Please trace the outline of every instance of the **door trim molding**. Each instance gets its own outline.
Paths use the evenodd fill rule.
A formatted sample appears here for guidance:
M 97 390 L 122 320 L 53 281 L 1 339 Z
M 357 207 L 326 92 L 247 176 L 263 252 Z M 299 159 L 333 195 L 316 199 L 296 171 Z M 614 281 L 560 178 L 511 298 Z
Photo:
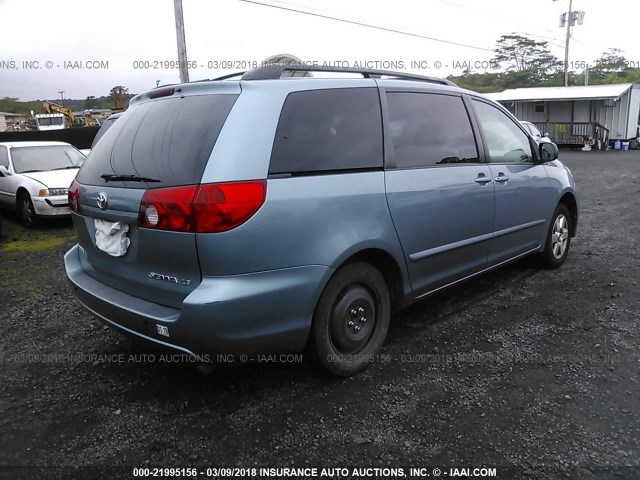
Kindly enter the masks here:
M 493 233 L 489 233 L 459 241 L 422 251 L 414 253 L 409 256 L 410 261 L 414 262 L 422 260 L 428 257 L 449 251 L 482 242 L 493 238 Z
M 516 260 L 540 250 L 540 246 L 536 247 L 513 257 L 474 273 L 459 279 L 437 288 L 429 291 L 413 298 L 416 300 L 421 299 L 425 297 L 457 284 L 495 269 Z
M 542 219 L 523 224 L 513 227 L 506 228 L 493 233 L 493 237 L 495 238 L 529 228 L 542 224 L 546 222 L 546 220 Z
M 409 255 L 409 261 L 416 262 L 432 256 L 460 248 L 468 246 L 488 240 L 506 235 L 537 226 L 546 222 L 546 220 L 542 219 L 515 226 L 504 229 L 491 233 L 485 234 L 467 239 L 451 243 L 415 253 Z

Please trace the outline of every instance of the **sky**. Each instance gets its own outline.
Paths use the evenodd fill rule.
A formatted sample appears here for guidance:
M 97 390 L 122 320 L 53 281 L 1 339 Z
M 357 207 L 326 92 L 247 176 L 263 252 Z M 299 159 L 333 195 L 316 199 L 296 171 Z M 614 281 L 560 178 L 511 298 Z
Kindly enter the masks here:
M 371 67 L 386 67 L 432 76 L 459 74 L 466 65 L 479 72 L 484 71 L 498 37 L 513 32 L 548 41 L 551 52 L 561 59 L 564 55 L 565 30 L 559 27 L 559 16 L 569 8 L 569 0 L 395 0 L 391 1 L 365 0 L 252 0 L 269 6 L 238 0 L 183 0 L 188 60 L 195 66 L 189 72 L 191 80 L 205 79 L 247 69 L 273 55 L 287 53 L 306 61 L 354 66 L 355 62 Z M 21 100 L 48 99 L 72 98 L 107 95 L 114 85 L 124 85 L 133 93 L 140 93 L 161 84 L 179 82 L 173 0 L 0 0 L 0 97 L 16 97 Z M 591 63 L 607 48 L 621 48 L 628 61 L 640 66 L 640 42 L 632 40 L 640 14 L 640 2 L 636 0 L 573 0 L 572 9 L 586 11 L 584 25 L 574 27 L 570 48 L 570 61 L 579 68 L 584 62 Z M 411 33 L 432 39 L 416 37 L 285 10 L 293 9 Z

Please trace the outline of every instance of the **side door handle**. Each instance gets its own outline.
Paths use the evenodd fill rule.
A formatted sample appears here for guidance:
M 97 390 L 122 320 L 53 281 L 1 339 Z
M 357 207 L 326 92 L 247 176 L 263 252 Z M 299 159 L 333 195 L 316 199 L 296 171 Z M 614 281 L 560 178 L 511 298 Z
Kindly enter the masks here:
M 504 173 L 500 172 L 494 179 L 496 182 L 503 183 L 508 181 L 510 179 Z
M 487 176 L 483 173 L 479 173 L 478 177 L 475 180 L 475 182 L 479 184 L 484 185 L 492 181 L 490 177 Z

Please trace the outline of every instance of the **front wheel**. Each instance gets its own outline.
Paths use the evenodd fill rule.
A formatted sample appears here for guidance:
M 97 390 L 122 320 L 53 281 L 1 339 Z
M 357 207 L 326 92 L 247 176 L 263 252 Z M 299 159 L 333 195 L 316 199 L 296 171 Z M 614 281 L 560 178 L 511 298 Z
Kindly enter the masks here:
M 358 262 L 349 264 L 339 269 L 327 284 L 318 302 L 313 318 L 311 334 L 307 350 L 311 355 L 325 370 L 334 375 L 346 377 L 363 370 L 373 361 L 380 350 L 387 334 L 391 312 L 389 291 L 383 275 L 374 267 L 367 263 Z
M 18 202 L 19 212 L 20 219 L 22 224 L 27 228 L 31 228 L 36 226 L 37 220 L 37 216 L 31 199 L 29 194 L 23 193 L 20 197 Z
M 571 240 L 571 217 L 568 208 L 563 204 L 559 204 L 554 213 L 550 227 L 547 236 L 544 250 L 541 256 L 542 264 L 549 268 L 559 268 L 565 261 L 569 251 Z

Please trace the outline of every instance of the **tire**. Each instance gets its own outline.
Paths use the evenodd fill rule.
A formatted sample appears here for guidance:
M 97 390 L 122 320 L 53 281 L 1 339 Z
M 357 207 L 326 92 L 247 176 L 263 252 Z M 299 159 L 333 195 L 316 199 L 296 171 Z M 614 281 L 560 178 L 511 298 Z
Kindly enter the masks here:
M 541 262 L 544 267 L 555 269 L 561 266 L 567 258 L 571 242 L 571 216 L 568 207 L 563 204 L 559 204 L 554 212 L 549 230 L 546 237 L 545 248 L 541 255 Z
M 37 216 L 34 209 L 32 201 L 28 193 L 22 193 L 18 200 L 18 211 L 21 223 L 24 227 L 29 228 L 34 228 L 37 224 Z
M 391 309 L 389 290 L 384 278 L 378 270 L 368 263 L 359 262 L 345 265 L 336 272 L 327 284 L 316 306 L 313 318 L 310 337 L 307 347 L 307 352 L 317 364 L 330 374 L 342 377 L 350 376 L 365 369 L 380 351 L 386 337 L 390 321 Z

